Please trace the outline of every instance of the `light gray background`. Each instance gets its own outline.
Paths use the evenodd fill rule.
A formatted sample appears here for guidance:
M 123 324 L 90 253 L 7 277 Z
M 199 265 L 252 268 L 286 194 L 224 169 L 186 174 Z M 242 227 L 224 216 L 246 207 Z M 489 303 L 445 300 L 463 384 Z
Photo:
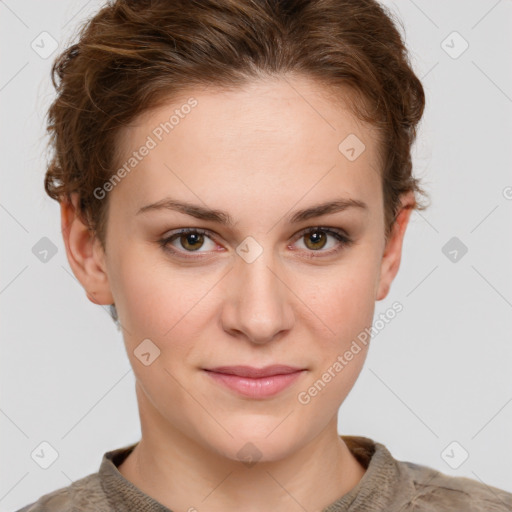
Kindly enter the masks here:
M 406 0 L 388 3 L 403 21 L 413 64 L 427 91 L 427 108 L 414 151 L 415 170 L 433 199 L 429 211 L 413 214 L 406 238 L 401 268 L 387 299 L 376 304 L 376 317 L 398 299 L 405 309 L 374 338 L 364 369 L 340 411 L 339 433 L 367 436 L 385 444 L 396 458 L 428 465 L 448 474 L 466 476 L 512 492 L 512 241 L 512 66 L 512 0 L 455 0 L 436 2 Z M 26 1 L 0 0 L 1 65 L 0 70 L 0 137 L 2 165 L 0 207 L 2 238 L 0 289 L 2 357 L 1 445 L 0 510 L 13 510 L 98 469 L 104 452 L 137 441 L 140 433 L 133 378 L 122 340 L 105 307 L 92 304 L 69 268 L 61 238 L 59 208 L 43 191 L 45 133 L 44 114 L 53 96 L 48 74 L 54 54 L 44 60 L 30 46 L 45 30 L 59 42 L 59 50 L 68 44 L 80 22 L 96 11 L 103 2 L 79 0 Z M 58 459 L 47 469 L 42 469 L 30 455 L 45 440 L 58 451 Z M 44 264 L 32 253 L 32 247 L 44 236 L 57 246 L 57 253 Z M 441 249 L 454 236 L 467 245 L 468 253 L 453 263 Z M 453 440 L 460 444 L 448 453 L 454 461 L 465 449 L 470 457 L 456 469 L 451 468 L 441 454 Z M 463 47 L 452 31 L 457 31 L 470 45 L 458 58 L 451 57 L 442 46 L 453 54 Z

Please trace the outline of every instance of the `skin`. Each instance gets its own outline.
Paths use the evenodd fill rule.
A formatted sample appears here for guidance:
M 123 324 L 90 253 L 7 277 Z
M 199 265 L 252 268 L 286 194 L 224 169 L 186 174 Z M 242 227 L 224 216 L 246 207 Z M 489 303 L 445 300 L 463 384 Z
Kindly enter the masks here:
M 376 131 L 358 121 L 317 82 L 298 76 L 256 81 L 236 91 L 198 89 L 142 116 L 120 133 L 120 154 L 128 155 L 143 144 L 149 134 L 192 95 L 199 103 L 111 192 L 105 250 L 75 214 L 76 201 L 61 204 L 62 228 L 69 264 L 92 302 L 104 305 L 116 303 L 128 356 L 135 375 L 142 434 L 141 442 L 118 469 L 125 478 L 173 511 L 204 510 L 211 512 L 235 510 L 319 511 L 352 489 L 366 472 L 349 451 L 337 430 L 338 410 L 360 374 L 367 352 L 367 345 L 307 404 L 298 403 L 297 394 L 309 388 L 350 346 L 359 333 L 372 324 L 375 302 L 386 297 L 400 264 L 403 238 L 415 197 L 405 194 L 389 240 L 384 237 L 384 214 Z M 261 367 L 277 363 L 307 368 L 291 386 L 272 398 L 253 399 L 237 395 L 216 382 L 201 369 L 207 367 L 242 364 Z M 137 214 L 139 208 L 167 197 L 228 212 L 236 222 L 232 228 L 167 209 Z M 365 201 L 367 209 L 353 208 L 292 224 L 286 220 L 294 211 L 341 197 Z M 179 228 L 209 229 L 203 243 L 178 237 L 170 244 L 182 257 L 170 255 L 157 242 Z M 320 226 L 344 230 L 354 243 L 344 246 L 324 230 L 325 245 L 300 231 Z M 349 133 L 355 133 L 367 148 L 355 161 L 349 161 L 337 148 Z M 134 355 L 135 348 L 147 337 L 160 349 L 160 355 L 147 367 Z M 264 251 L 249 264 L 235 250 L 250 235 Z M 249 441 L 259 449 L 260 457 L 252 467 L 240 461 L 238 451 Z M 335 247 L 342 247 L 336 254 L 324 255 Z

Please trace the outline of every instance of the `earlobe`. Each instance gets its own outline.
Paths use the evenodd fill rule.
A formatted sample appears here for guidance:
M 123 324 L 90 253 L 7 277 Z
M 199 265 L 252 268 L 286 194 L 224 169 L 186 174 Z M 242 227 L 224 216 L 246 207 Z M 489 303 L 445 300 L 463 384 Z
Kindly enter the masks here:
M 375 300 L 382 300 L 388 295 L 392 282 L 398 272 L 400 266 L 404 236 L 414 205 L 414 195 L 409 193 L 403 198 L 401 208 L 393 224 L 391 232 L 382 256 L 380 274 Z
M 71 203 L 65 200 L 60 203 L 61 211 L 61 228 L 68 261 L 73 272 L 84 288 L 89 301 L 99 305 L 106 304 L 112 304 L 114 301 L 111 293 L 106 269 L 104 253 L 100 243 L 88 226 L 83 222 L 78 212 L 78 196 L 75 192 L 71 197 Z

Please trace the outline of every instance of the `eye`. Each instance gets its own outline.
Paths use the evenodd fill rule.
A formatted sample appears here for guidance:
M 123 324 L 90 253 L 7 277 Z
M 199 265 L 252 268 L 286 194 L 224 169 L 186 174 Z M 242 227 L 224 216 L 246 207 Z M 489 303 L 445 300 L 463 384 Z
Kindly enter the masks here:
M 345 232 L 336 228 L 320 227 L 311 227 L 300 232 L 295 238 L 296 241 L 303 241 L 304 249 L 308 258 L 327 256 L 333 255 L 352 244 L 352 241 Z M 159 241 L 160 246 L 166 251 L 176 256 L 186 258 L 196 258 L 192 253 L 206 253 L 213 250 L 217 247 L 216 243 L 212 240 L 210 232 L 207 230 L 196 228 L 183 228 Z M 329 245 L 329 238 L 333 239 Z M 199 250 L 205 248 L 204 252 Z M 210 247 L 206 242 L 210 243 Z M 328 249 L 324 250 L 326 246 Z
M 300 233 L 297 237 L 299 241 L 303 242 L 306 251 L 309 252 L 308 257 L 317 257 L 317 255 L 312 253 L 321 253 L 319 256 L 331 255 L 350 245 L 352 241 L 343 231 L 335 228 L 321 227 L 315 227 L 311 228 L 308 228 Z M 334 239 L 329 246 L 329 237 Z M 322 250 L 327 246 L 327 250 Z
M 183 250 L 186 252 L 208 252 L 206 251 L 199 251 L 199 249 L 203 247 L 206 239 L 210 241 L 213 245 L 209 250 L 215 249 L 215 244 L 208 235 L 208 231 L 196 228 L 185 228 L 179 230 L 179 232 L 173 234 L 159 241 L 161 246 L 172 253 L 183 252 Z M 176 242 L 180 251 L 176 251 L 171 249 L 170 245 L 175 247 L 177 246 L 172 244 Z

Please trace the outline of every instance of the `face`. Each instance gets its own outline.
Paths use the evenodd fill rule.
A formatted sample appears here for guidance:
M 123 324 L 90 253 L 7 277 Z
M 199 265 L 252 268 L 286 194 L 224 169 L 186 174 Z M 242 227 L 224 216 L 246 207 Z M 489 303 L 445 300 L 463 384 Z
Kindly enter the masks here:
M 337 417 L 337 410 L 355 383 L 366 357 L 368 344 L 359 342 L 359 351 L 340 368 L 340 359 L 372 322 L 375 302 L 385 297 L 399 264 L 402 230 L 386 245 L 384 237 L 384 210 L 375 131 L 358 121 L 314 82 L 297 78 L 257 81 L 237 91 L 199 90 L 143 115 L 120 135 L 120 167 L 137 151 L 146 155 L 110 190 L 106 253 L 93 252 L 104 279 L 75 267 L 94 302 L 116 303 L 128 355 L 137 380 L 139 405 L 144 428 L 175 433 L 193 440 L 202 447 L 237 461 L 240 449 L 250 442 L 259 449 L 261 460 L 278 460 L 309 442 Z M 252 392 L 251 383 L 241 378 L 218 379 L 210 370 L 215 367 L 241 365 L 261 368 L 277 364 L 302 370 L 286 377 L 266 379 L 261 392 Z M 352 133 L 366 146 L 354 146 L 356 156 L 341 143 Z M 161 127 L 178 110 L 172 129 Z M 333 202 L 345 207 L 311 209 Z M 404 230 L 407 216 L 400 221 Z

